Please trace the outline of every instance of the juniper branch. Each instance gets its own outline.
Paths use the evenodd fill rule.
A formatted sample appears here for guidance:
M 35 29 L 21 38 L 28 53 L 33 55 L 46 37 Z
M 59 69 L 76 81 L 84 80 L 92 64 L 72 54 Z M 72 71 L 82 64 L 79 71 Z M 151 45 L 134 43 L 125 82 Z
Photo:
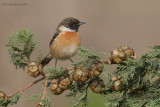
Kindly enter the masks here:
M 17 92 L 7 96 L 9 97 L 7 98 L 10 98 L 16 94 L 20 92 L 23 92 L 35 84 L 40 82 L 41 81 L 45 79 L 45 77 L 43 77 L 39 79 L 34 81 L 34 82 L 31 83 L 27 85 L 23 88 L 17 91 Z
M 113 84 L 112 85 L 116 82 L 122 80 L 122 84 L 119 85 L 123 87 L 122 91 L 117 90 L 117 91 L 113 90 L 111 91 L 109 83 L 106 84 L 107 90 L 104 91 L 104 95 L 109 98 L 109 102 L 112 107 L 128 107 L 132 106 L 137 107 L 151 106 L 158 107 L 160 100 L 160 84 L 159 86 L 160 80 L 160 73 L 157 72 L 160 70 L 160 46 L 154 46 L 151 51 L 148 52 L 138 59 L 135 59 L 136 55 L 132 57 L 123 58 L 127 60 L 119 64 L 116 69 L 117 70 L 114 74 L 122 77 L 112 82 L 108 81 Z M 5 105 L 17 103 L 18 99 L 20 98 L 20 94 L 35 84 L 45 79 L 43 93 L 42 91 L 42 96 L 38 97 L 34 97 L 34 101 L 42 102 L 42 106 L 45 107 L 45 106 L 49 107 L 50 105 L 48 97 L 45 95 L 47 94 L 46 90 L 48 85 L 48 81 L 52 79 L 56 79 L 66 75 L 69 75 L 68 71 L 73 70 L 77 67 L 83 67 L 88 69 L 98 61 L 100 61 L 106 64 L 114 64 L 109 60 L 101 60 L 99 56 L 93 51 L 80 47 L 79 48 L 78 52 L 80 56 L 79 61 L 72 63 L 72 66 L 66 69 L 62 68 L 58 69 L 54 67 L 46 69 L 46 73 L 42 71 L 41 74 L 43 77 L 39 79 L 34 81 L 23 88 L 12 94 L 7 96 L 8 100 L 0 99 L 1 105 Z M 11 62 L 17 67 L 24 69 L 28 64 L 27 63 L 31 61 L 30 57 L 37 43 L 33 41 L 33 35 L 30 31 L 26 30 L 23 30 L 11 35 L 7 44 L 9 54 L 11 58 Z M 82 95 L 75 101 L 75 105 L 77 105 L 81 102 L 84 102 L 86 107 L 86 103 L 87 93 L 88 87 L 93 78 L 91 76 L 89 80 L 82 83 L 78 83 L 78 81 L 74 83 L 70 87 L 71 93 L 67 96 L 71 96 L 75 97 L 79 93 Z M 45 59 L 44 55 L 40 54 L 37 58 L 37 62 L 40 63 Z M 43 68 L 50 62 L 52 58 L 50 58 L 45 61 Z M 106 76 L 109 80 L 109 72 L 107 71 L 103 71 L 108 73 Z M 152 82 L 151 80 L 156 77 L 158 77 Z
M 48 83 L 48 79 L 45 79 L 44 90 L 43 89 L 43 94 L 41 98 L 41 100 L 44 100 L 46 95 L 47 85 Z

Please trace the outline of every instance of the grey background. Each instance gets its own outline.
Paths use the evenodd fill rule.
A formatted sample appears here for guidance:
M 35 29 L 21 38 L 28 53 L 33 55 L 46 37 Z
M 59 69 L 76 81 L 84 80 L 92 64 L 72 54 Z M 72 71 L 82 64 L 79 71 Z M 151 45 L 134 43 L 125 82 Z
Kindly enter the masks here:
M 160 0 L 22 0 L 1 0 L 0 3 L 0 60 L 0 89 L 10 94 L 25 86 L 27 84 L 31 82 L 36 79 L 31 77 L 25 72 L 21 70 L 15 70 L 14 66 L 10 63 L 10 59 L 7 50 L 5 46 L 9 34 L 14 31 L 25 28 L 29 29 L 37 35 L 35 39 L 41 42 L 32 56 L 33 58 L 37 53 L 40 48 L 43 49 L 46 55 L 49 51 L 48 45 L 56 28 L 60 21 L 67 17 L 73 17 L 77 18 L 81 21 L 86 22 L 86 25 L 81 26 L 79 32 L 81 36 L 82 42 L 82 46 L 86 48 L 94 48 L 96 51 L 109 53 L 113 49 L 119 46 L 124 45 L 128 45 L 134 49 L 138 56 L 138 57 L 148 50 L 147 46 L 155 45 L 159 45 L 160 23 Z M 26 102 L 24 99 L 28 98 L 32 93 L 39 94 L 42 90 L 42 82 L 35 85 L 24 92 L 23 99 L 18 102 L 18 104 L 12 107 L 33 107 L 36 105 L 34 103 Z M 69 107 L 70 100 L 64 97 L 67 92 L 59 96 L 52 95 L 48 89 L 48 93 L 54 106 L 55 107 Z M 68 66 L 69 61 L 59 61 L 58 64 L 60 66 Z M 28 5 L 11 5 L 1 5 L 4 3 L 16 3 L 25 3 Z M 50 65 L 54 65 L 53 61 Z

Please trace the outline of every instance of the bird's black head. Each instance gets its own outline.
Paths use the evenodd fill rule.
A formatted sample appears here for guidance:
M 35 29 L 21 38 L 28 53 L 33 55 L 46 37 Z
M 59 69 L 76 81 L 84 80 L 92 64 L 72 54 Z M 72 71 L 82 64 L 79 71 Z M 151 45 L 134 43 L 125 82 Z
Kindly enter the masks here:
M 69 18 L 65 18 L 59 25 L 60 30 L 65 30 L 63 31 L 67 30 L 65 31 L 69 30 L 67 31 L 73 31 L 78 32 L 78 29 L 80 25 L 85 24 L 84 22 L 81 22 L 77 19 L 70 17 Z

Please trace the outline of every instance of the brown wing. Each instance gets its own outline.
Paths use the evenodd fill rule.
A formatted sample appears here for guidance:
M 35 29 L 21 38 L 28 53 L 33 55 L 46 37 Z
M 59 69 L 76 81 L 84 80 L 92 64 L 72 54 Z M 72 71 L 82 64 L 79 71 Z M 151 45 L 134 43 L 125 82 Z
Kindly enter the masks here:
M 49 46 L 51 46 L 51 45 L 54 41 L 56 37 L 60 34 L 60 31 L 58 30 L 57 29 L 51 40 Z

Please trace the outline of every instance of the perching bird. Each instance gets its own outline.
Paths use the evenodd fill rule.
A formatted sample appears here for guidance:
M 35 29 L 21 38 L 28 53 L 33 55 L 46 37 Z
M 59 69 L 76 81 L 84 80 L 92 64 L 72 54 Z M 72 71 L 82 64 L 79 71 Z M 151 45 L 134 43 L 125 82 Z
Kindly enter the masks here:
M 66 60 L 68 59 L 72 61 L 70 58 L 74 56 L 76 53 L 78 49 L 78 48 L 80 45 L 81 40 L 80 39 L 80 35 L 78 34 L 78 30 L 80 25 L 85 24 L 84 22 L 81 22 L 77 19 L 70 17 L 69 18 L 65 18 L 58 26 L 56 31 L 51 40 L 49 45 L 50 49 L 50 52 L 42 62 L 41 61 L 42 66 L 44 66 L 50 62 L 54 57 L 55 59 L 55 67 L 57 63 L 57 59 L 60 60 Z

